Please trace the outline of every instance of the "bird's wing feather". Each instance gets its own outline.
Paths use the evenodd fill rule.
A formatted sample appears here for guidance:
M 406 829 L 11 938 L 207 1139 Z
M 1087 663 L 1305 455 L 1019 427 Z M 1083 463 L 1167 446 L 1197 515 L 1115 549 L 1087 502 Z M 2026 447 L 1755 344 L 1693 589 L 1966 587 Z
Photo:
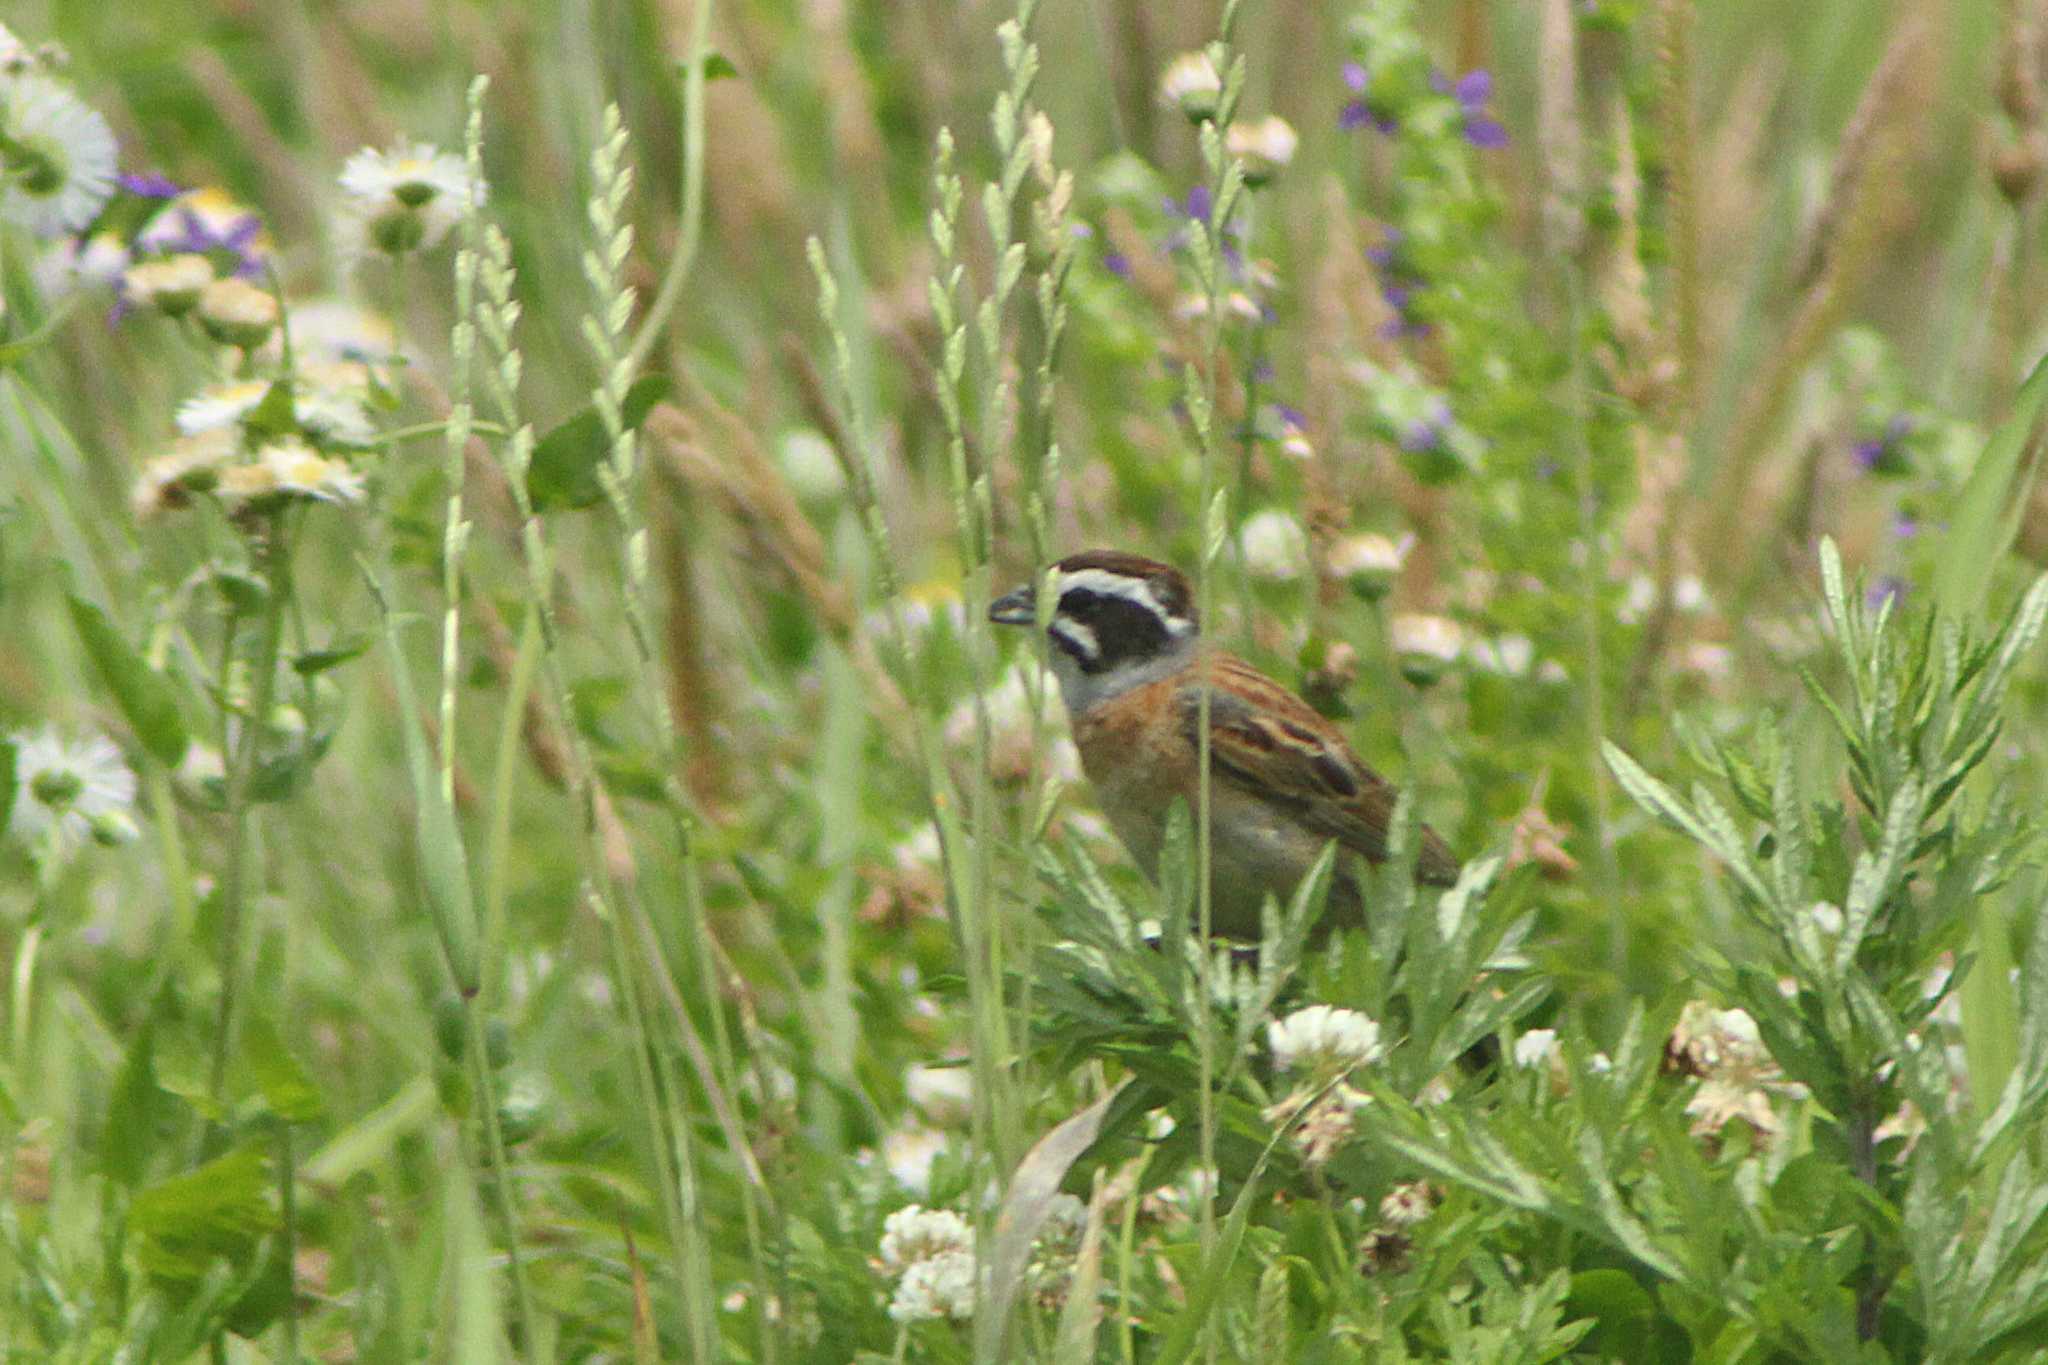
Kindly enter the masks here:
M 1358 759 L 1337 729 L 1303 701 L 1239 659 L 1221 654 L 1211 662 L 1210 744 L 1212 769 L 1218 779 L 1284 807 L 1305 828 L 1377 863 L 1386 857 L 1388 832 L 1398 797 L 1397 789 Z M 1416 877 L 1424 882 L 1447 885 L 1455 880 L 1459 863 L 1434 831 L 1421 828 Z M 1201 693 L 1193 684 L 1180 688 L 1177 700 L 1183 732 L 1190 744 L 1198 743 Z

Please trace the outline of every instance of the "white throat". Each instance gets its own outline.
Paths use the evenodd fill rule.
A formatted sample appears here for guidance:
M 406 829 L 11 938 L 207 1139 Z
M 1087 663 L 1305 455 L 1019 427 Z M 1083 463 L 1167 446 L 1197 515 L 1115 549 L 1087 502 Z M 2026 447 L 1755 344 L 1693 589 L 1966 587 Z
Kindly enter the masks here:
M 1185 667 L 1195 646 L 1197 635 L 1190 631 L 1172 639 L 1165 650 L 1146 659 L 1097 673 L 1084 673 L 1076 659 L 1061 648 L 1054 647 L 1049 650 L 1051 669 L 1058 683 L 1070 717 L 1078 717 L 1096 705 L 1131 689 L 1163 678 Z

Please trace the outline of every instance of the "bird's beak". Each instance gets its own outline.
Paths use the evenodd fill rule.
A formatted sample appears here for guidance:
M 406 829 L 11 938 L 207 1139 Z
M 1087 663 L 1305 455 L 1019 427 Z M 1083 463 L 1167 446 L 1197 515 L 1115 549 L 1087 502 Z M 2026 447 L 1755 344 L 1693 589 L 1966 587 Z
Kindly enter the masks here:
M 1035 593 L 1033 588 L 1027 584 L 991 602 L 988 614 L 990 621 L 1001 624 L 1022 625 L 1032 625 L 1036 623 Z

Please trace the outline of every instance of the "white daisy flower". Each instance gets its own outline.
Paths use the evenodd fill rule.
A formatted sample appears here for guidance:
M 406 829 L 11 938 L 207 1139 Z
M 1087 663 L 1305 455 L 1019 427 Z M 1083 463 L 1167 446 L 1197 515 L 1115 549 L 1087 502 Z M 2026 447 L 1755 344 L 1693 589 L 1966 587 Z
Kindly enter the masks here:
M 132 812 L 138 782 L 116 746 L 104 736 L 94 735 L 75 742 L 65 740 L 53 729 L 47 728 L 35 734 L 18 738 L 15 756 L 15 794 L 7 830 L 17 838 L 33 846 L 46 845 L 65 855 L 91 838 L 108 844 L 135 836 Z
M 392 255 L 434 248 L 465 215 L 483 204 L 487 194 L 481 182 L 471 182 L 463 159 L 424 142 L 385 151 L 363 148 L 348 159 L 339 179 L 354 218 L 374 248 Z
M 313 383 L 302 376 L 302 382 L 295 387 L 294 408 L 298 422 L 304 430 L 329 442 L 352 447 L 366 447 L 375 443 L 376 432 L 368 410 L 358 391 L 349 388 Z
M 404 363 L 397 331 L 390 319 L 356 304 L 334 297 L 289 305 L 286 315 L 294 361 L 302 376 L 309 377 L 314 366 L 346 367 L 356 377 L 348 384 L 325 378 L 318 381 L 332 388 L 357 388 L 366 393 L 374 384 L 390 388 L 395 365 Z M 273 364 L 282 364 L 281 346 L 274 340 L 262 357 Z
M 272 472 L 276 492 L 336 503 L 358 502 L 364 497 L 364 477 L 343 460 L 324 456 L 303 440 L 295 437 L 287 437 L 264 446 L 258 453 L 257 461 Z
M 1240 532 L 1240 541 L 1247 571 L 1254 577 L 1271 581 L 1286 581 L 1298 578 L 1308 569 L 1308 545 L 1305 531 L 1297 520 L 1285 512 L 1271 509 L 1256 513 L 1247 519 Z
M 139 521 L 171 507 L 182 505 L 188 493 L 202 481 L 211 482 L 213 474 L 239 454 L 239 434 L 231 427 L 218 427 L 179 437 L 166 453 L 147 462 L 131 495 L 131 503 Z
M 68 236 L 51 243 L 38 259 L 33 272 L 39 291 L 46 300 L 55 300 L 85 289 L 112 286 L 118 282 L 131 263 L 132 258 L 120 234 L 110 231 L 101 231 L 83 239 Z
M 237 507 L 257 499 L 275 495 L 280 490 L 277 470 L 269 463 L 260 460 L 252 463 L 228 465 L 218 470 L 215 487 L 216 496 L 231 507 Z
M 213 339 L 221 344 L 247 350 L 263 343 L 275 329 L 280 313 L 278 302 L 272 293 L 242 278 L 231 276 L 215 280 L 201 292 L 197 310 L 200 324 Z
M 244 380 L 211 385 L 179 406 L 176 416 L 176 424 L 181 433 L 188 435 L 235 427 L 260 404 L 271 388 L 271 382 L 266 380 Z
M 1378 1057 L 1383 1052 L 1378 1022 L 1357 1011 L 1318 1004 L 1299 1009 L 1283 1019 L 1268 1024 L 1268 1040 L 1276 1066 L 1283 1070 L 1303 1070 L 1323 1074 L 1347 1072 Z
M 155 307 L 167 316 L 176 317 L 189 312 L 198 302 L 205 289 L 215 278 L 213 267 L 204 255 L 193 253 L 181 253 L 129 266 L 121 280 L 121 289 L 126 300 L 135 307 Z
M 78 98 L 67 86 L 40 73 L 31 72 L 10 78 L 0 89 L 0 217 L 21 225 L 37 236 L 50 237 L 81 230 L 95 219 L 114 192 L 118 150 L 115 138 L 105 118 Z

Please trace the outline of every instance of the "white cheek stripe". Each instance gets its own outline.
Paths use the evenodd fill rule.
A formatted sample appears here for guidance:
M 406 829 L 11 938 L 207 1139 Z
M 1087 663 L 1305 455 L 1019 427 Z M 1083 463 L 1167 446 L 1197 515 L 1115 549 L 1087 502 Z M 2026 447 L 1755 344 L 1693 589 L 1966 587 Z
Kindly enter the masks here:
M 1050 633 L 1060 636 L 1074 645 L 1090 660 L 1099 659 L 1101 655 L 1099 640 L 1091 627 L 1070 618 L 1056 616 L 1048 627 Z

